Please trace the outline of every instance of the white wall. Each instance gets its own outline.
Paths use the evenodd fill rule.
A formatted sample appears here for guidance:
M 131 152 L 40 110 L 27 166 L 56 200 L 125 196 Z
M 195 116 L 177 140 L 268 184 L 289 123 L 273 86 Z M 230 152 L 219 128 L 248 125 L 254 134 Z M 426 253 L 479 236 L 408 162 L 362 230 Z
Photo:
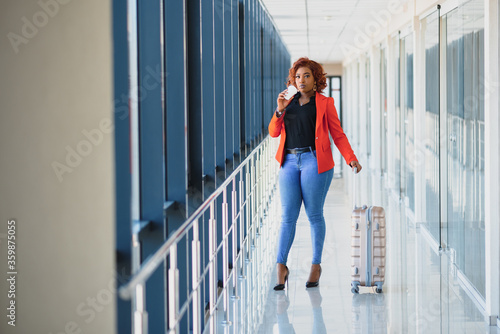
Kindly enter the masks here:
M 6 277 L 7 221 L 13 218 L 16 222 L 16 328 L 7 325 L 6 308 L 8 301 L 6 280 L 2 279 L 0 285 L 1 333 L 115 333 L 115 293 L 113 288 L 114 266 L 114 172 L 113 134 L 109 121 L 112 116 L 112 32 L 111 1 L 107 0 L 53 0 L 27 1 L 3 0 L 0 4 L 0 147 L 1 157 L 0 190 L 1 194 L 0 209 L 0 268 L 2 277 Z M 58 177 L 53 168 L 54 161 L 66 166 L 68 172 Z M 67 162 L 69 150 L 80 150 L 85 156 L 73 157 Z M 90 131 L 95 134 L 92 144 L 81 131 Z

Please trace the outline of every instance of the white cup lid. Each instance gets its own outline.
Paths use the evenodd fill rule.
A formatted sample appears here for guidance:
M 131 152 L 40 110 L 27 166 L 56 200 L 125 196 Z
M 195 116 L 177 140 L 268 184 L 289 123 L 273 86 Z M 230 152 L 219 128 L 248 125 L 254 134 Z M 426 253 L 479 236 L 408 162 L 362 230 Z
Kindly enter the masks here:
M 285 98 L 288 100 L 292 97 L 297 93 L 297 89 L 296 88 L 294 85 L 289 85 L 287 89 L 287 93 L 285 94 Z

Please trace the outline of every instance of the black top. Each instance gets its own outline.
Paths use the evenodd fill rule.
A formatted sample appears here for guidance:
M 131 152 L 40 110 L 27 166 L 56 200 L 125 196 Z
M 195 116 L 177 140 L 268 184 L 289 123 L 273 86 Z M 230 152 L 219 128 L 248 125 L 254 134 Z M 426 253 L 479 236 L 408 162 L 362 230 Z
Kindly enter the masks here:
M 285 149 L 290 149 L 307 147 L 311 146 L 315 150 L 315 137 L 316 115 L 315 95 L 311 97 L 309 102 L 302 106 L 299 103 L 300 92 L 298 92 L 286 108 L 286 112 L 284 116 L 284 121 L 286 134 Z

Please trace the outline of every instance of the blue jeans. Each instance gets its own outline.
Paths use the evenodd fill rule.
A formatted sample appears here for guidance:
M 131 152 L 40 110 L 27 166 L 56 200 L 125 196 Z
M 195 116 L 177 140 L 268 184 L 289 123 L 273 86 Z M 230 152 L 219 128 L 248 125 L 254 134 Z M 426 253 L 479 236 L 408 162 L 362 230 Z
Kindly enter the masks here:
M 315 151 L 297 154 L 286 154 L 285 159 L 280 171 L 279 176 L 280 195 L 282 206 L 282 220 L 279 235 L 277 258 L 277 262 L 286 265 L 288 254 L 294 239 L 297 221 L 302 203 L 304 202 L 305 209 L 310 223 L 313 252 L 312 264 L 320 264 L 325 237 L 325 232 L 326 228 L 323 213 L 324 202 L 333 177 L 333 168 L 318 175 L 318 167 Z

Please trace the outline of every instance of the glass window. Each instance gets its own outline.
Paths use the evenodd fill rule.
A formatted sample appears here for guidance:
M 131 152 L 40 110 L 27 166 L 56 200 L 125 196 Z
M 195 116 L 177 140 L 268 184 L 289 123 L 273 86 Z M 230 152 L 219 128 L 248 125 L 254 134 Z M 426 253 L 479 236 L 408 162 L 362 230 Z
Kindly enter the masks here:
M 404 104 L 402 110 L 403 121 L 401 125 L 403 132 L 403 143 L 402 141 L 404 168 L 403 179 L 403 187 L 408 206 L 413 213 L 415 210 L 415 188 L 414 184 L 415 164 L 415 159 L 414 155 L 415 151 L 414 134 L 414 120 L 413 97 L 414 87 L 413 82 L 414 78 L 413 73 L 413 33 L 404 38 L 402 45 L 403 49 L 402 69 L 404 78 Z
M 425 63 L 425 79 L 424 83 L 425 101 L 425 176 L 426 183 L 425 188 L 425 226 L 440 244 L 440 207 L 439 203 L 440 199 L 439 190 L 439 137 L 440 131 L 439 124 L 439 58 L 439 17 L 437 11 L 421 20 L 422 34 L 424 39 L 425 53 L 424 59 Z
M 328 78 L 329 85 L 328 89 L 330 96 L 334 98 L 334 104 L 338 114 L 338 116 L 343 126 L 345 125 L 342 121 L 342 102 L 341 95 L 342 97 L 341 84 L 341 76 L 333 76 Z M 338 148 L 334 145 L 332 145 L 334 162 L 342 161 L 342 157 Z M 334 171 L 336 177 L 342 176 L 343 164 L 337 162 Z
M 340 120 L 342 121 L 342 116 L 341 114 L 342 110 L 341 105 L 342 107 L 341 94 L 342 96 L 341 89 L 341 77 L 339 76 L 333 76 L 335 77 L 331 77 L 330 96 L 334 98 L 334 103 Z
M 449 246 L 456 251 L 456 265 L 465 275 L 481 295 L 485 296 L 485 241 L 484 218 L 484 55 L 484 1 L 473 0 L 454 10 L 446 15 L 446 100 L 448 141 L 447 168 L 448 187 L 447 192 L 448 238 Z
M 371 102 L 370 71 L 370 67 L 371 61 L 368 55 L 367 56 L 365 66 L 365 81 L 366 89 L 365 91 L 366 97 L 366 146 L 368 159 L 370 159 L 371 151 Z
M 382 137 L 381 144 L 381 170 L 382 174 L 385 174 L 387 170 L 387 132 L 388 128 L 387 113 L 387 71 L 386 48 L 381 49 L 381 60 L 380 64 L 381 68 L 380 85 L 380 95 L 381 93 L 380 104 L 381 102 L 380 109 L 382 114 L 381 121 L 382 122 L 381 127 L 382 131 L 381 133 Z
M 400 182 L 401 148 L 401 127 L 400 104 L 400 49 L 399 36 L 394 36 L 392 42 L 394 46 L 393 51 L 394 58 L 394 62 L 392 65 L 394 69 L 394 73 L 395 103 L 395 129 L 394 152 L 394 156 L 395 158 L 393 162 L 394 166 L 393 170 L 395 174 L 390 178 L 394 178 L 394 188 L 399 196 L 401 187 Z
M 356 143 L 358 150 L 361 148 L 361 132 L 360 134 L 361 126 L 360 118 L 361 114 L 360 112 L 361 106 L 359 102 L 360 98 L 360 86 L 362 81 L 360 75 L 360 63 L 359 60 L 356 64 L 355 68 L 356 72 L 355 85 L 355 100 L 354 98 L 355 106 L 355 126 L 356 128 L 355 133 L 356 139 Z
M 330 90 L 331 92 L 331 77 L 326 77 L 326 83 L 327 85 L 323 92 L 323 95 L 327 97 L 330 97 L 331 95 Z

